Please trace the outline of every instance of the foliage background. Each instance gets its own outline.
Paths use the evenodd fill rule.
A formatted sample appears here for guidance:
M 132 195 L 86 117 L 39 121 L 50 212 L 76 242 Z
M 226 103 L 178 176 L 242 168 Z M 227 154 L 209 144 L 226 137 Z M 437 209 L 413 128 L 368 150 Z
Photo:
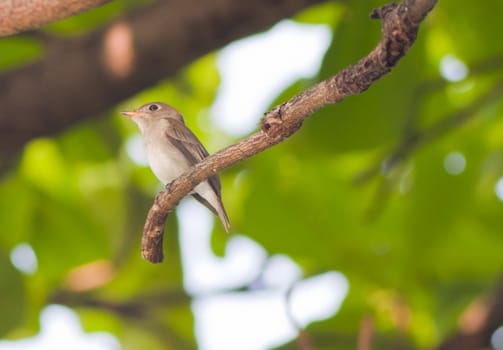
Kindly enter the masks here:
M 497 285 L 503 268 L 502 203 L 495 190 L 503 174 L 503 137 L 502 106 L 500 102 L 503 42 L 498 38 L 503 3 L 493 0 L 478 3 L 441 0 L 421 28 L 417 42 L 392 73 L 360 95 L 317 112 L 292 139 L 222 173 L 223 191 L 233 228 L 259 242 L 271 254 L 287 254 L 301 266 L 306 277 L 330 270 L 340 271 L 349 279 L 350 291 L 337 316 L 309 326 L 307 332 L 319 349 L 354 349 L 363 317 L 372 316 L 377 338 L 374 349 L 387 349 L 398 342 L 409 348 L 437 347 L 451 334 L 464 331 L 459 318 L 474 300 L 486 300 Z M 117 114 L 125 106 L 134 106 L 154 100 L 168 101 L 184 113 L 187 123 L 212 151 L 231 143 L 233 139 L 204 122 L 219 85 L 214 52 L 199 59 L 169 79 L 111 109 L 109 113 L 71 127 L 59 134 L 32 140 L 15 160 L 3 161 L 0 188 L 0 310 L 0 335 L 10 338 L 29 336 L 38 330 L 39 311 L 50 302 L 64 303 L 78 311 L 87 330 L 106 330 L 118 335 L 125 349 L 176 349 L 195 346 L 190 298 L 184 291 L 174 215 L 169 220 L 165 245 L 166 262 L 161 265 L 150 265 L 139 258 L 139 238 L 144 219 L 159 184 L 147 168 L 138 167 L 126 154 L 125 141 L 138 130 Z M 303 23 L 326 23 L 333 31 L 333 42 L 326 53 L 318 75 L 308 79 L 300 79 L 270 101 L 280 102 L 364 56 L 378 42 L 380 22 L 368 20 L 370 9 L 384 4 L 378 1 L 326 2 L 293 18 Z M 48 26 L 43 31 L 56 36 L 79 35 L 109 22 L 121 13 L 134 10 L 128 1 L 117 2 Z M 44 44 L 36 36 L 20 35 L 0 40 L 0 70 L 5 74 L 44 55 Z M 31 244 L 38 258 L 38 270 L 31 276 L 16 270 L 9 260 L 10 251 L 21 242 Z M 470 70 L 466 78 L 456 82 L 445 81 L 438 68 L 448 54 L 464 62 Z M 461 152 L 467 164 L 462 173 L 449 175 L 444 165 L 447 154 Z M 80 290 L 74 279 L 82 280 L 82 265 L 94 274 L 103 277 L 103 283 Z M 215 254 L 224 254 L 227 238 L 216 224 L 212 238 Z M 394 152 L 405 153 L 403 161 L 386 168 L 380 162 Z

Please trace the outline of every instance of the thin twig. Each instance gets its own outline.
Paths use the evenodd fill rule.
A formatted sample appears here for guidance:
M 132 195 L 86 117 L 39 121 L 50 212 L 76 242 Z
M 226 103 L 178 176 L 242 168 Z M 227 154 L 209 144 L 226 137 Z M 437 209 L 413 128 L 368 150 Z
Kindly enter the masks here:
M 462 109 L 454 112 L 428 127 L 421 130 L 415 130 L 405 135 L 396 147 L 384 158 L 380 160 L 369 169 L 358 175 L 355 179 L 355 183 L 363 183 L 379 173 L 388 173 L 412 154 L 416 149 L 425 144 L 443 136 L 448 132 L 463 125 L 474 117 L 481 109 L 501 100 L 503 93 L 503 81 L 500 81 L 474 101 Z
M 297 282 L 292 284 L 285 294 L 285 299 L 286 315 L 291 324 L 297 332 L 296 342 L 299 349 L 302 350 L 315 350 L 314 344 L 311 338 L 307 332 L 299 323 L 294 317 L 293 312 L 291 300 L 292 294 L 294 290 L 298 283 Z
M 356 64 L 343 69 L 336 75 L 312 87 L 266 113 L 262 121 L 262 129 L 247 138 L 210 156 L 171 183 L 169 190 L 158 195 L 148 215 L 143 233 L 142 248 L 142 255 L 146 260 L 156 263 L 162 261 L 162 237 L 167 213 L 200 182 L 235 163 L 242 161 L 288 138 L 300 128 L 303 121 L 317 110 L 327 105 L 337 103 L 349 96 L 364 92 L 376 81 L 391 71 L 392 67 L 405 55 L 415 40 L 420 23 L 438 0 L 405 0 L 400 4 L 389 4 L 373 11 L 370 17 L 382 20 L 382 37 L 376 47 Z
M 362 319 L 358 336 L 358 340 L 357 349 L 360 350 L 371 350 L 373 341 L 374 333 L 374 320 L 370 315 L 366 315 Z

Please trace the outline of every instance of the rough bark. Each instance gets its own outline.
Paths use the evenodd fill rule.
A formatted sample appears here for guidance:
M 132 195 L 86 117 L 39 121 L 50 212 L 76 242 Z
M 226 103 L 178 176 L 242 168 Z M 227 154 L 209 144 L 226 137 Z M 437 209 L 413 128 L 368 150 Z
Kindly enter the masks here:
M 14 34 L 20 32 L 39 27 L 45 24 L 59 20 L 79 13 L 102 5 L 111 0 L 53 0 L 49 1 L 45 0 L 4 0 L 0 2 L 0 37 Z
M 199 183 L 223 169 L 252 156 L 288 138 L 300 128 L 304 120 L 321 107 L 339 102 L 349 96 L 363 92 L 373 83 L 391 71 L 392 67 L 403 57 L 415 40 L 420 23 L 437 2 L 436 0 L 405 0 L 400 4 L 391 4 L 372 11 L 371 18 L 382 19 L 382 37 L 376 47 L 356 64 L 342 70 L 334 76 L 321 82 L 268 112 L 263 119 L 261 130 L 243 140 L 220 151 L 197 164 L 189 171 L 168 185 L 168 191 L 158 194 L 148 214 L 142 237 L 142 256 L 150 262 L 157 263 L 162 261 L 162 237 L 168 212 Z

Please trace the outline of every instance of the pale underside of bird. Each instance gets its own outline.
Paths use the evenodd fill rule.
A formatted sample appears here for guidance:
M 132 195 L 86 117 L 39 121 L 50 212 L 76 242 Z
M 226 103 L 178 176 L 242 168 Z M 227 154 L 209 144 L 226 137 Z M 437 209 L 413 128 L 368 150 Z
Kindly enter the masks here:
M 150 166 L 154 174 L 165 186 L 185 172 L 191 167 L 205 158 L 209 155 L 207 151 L 198 139 L 185 124 L 182 116 L 175 108 L 160 102 L 153 102 L 144 105 L 132 112 L 122 112 L 122 114 L 132 119 L 138 126 L 142 135 L 144 149 Z M 197 185 L 190 194 L 220 218 L 226 231 L 229 231 L 230 223 L 221 199 L 221 185 L 218 175 L 214 175 Z

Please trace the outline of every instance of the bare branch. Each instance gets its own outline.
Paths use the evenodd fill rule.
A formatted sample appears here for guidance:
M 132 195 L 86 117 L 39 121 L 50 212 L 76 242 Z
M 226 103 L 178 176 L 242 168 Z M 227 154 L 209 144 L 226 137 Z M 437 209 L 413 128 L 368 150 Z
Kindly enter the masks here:
M 45 24 L 59 20 L 102 5 L 111 0 L 54 0 L 50 1 L 44 0 L 5 0 L 0 2 L 0 37 L 10 35 L 31 29 L 37 28 Z
M 167 192 L 161 192 L 156 198 L 154 206 L 150 209 L 143 233 L 142 256 L 150 262 L 157 263 L 162 261 L 162 245 L 156 243 L 161 242 L 167 213 L 199 183 L 221 170 L 250 157 L 288 138 L 300 128 L 304 120 L 321 107 L 339 102 L 349 96 L 363 92 L 373 83 L 387 73 L 408 50 L 415 40 L 420 22 L 433 7 L 437 0 L 405 0 L 400 4 L 390 4 L 373 11 L 372 18 L 382 19 L 382 38 L 375 48 L 355 65 L 347 67 L 334 76 L 321 82 L 269 111 L 263 118 L 261 130 L 245 139 L 210 156 L 171 183 Z

